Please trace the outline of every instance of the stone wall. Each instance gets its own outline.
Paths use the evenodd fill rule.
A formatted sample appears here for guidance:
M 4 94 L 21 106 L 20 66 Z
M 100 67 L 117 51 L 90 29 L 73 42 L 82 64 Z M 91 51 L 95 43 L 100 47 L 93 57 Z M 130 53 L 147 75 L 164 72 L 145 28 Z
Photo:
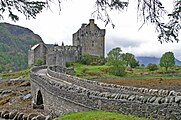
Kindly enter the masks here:
M 99 82 L 82 79 L 68 75 L 61 73 L 61 69 L 59 69 L 59 72 L 56 72 L 58 67 L 54 68 L 55 67 L 48 67 L 47 72 L 48 76 L 52 77 L 47 77 L 36 74 L 37 68 L 31 69 L 31 73 L 30 78 L 31 76 L 33 98 L 36 103 L 36 92 L 40 90 L 42 94 L 44 102 L 44 106 L 46 110 L 53 111 L 57 114 L 64 114 L 68 112 L 85 111 L 93 109 L 94 110 L 99 110 L 112 111 L 121 113 L 126 114 L 132 114 L 141 117 L 151 117 L 155 119 L 170 119 L 177 120 L 181 119 L 181 111 L 180 107 L 181 103 L 181 95 L 179 92 L 163 90 L 149 89 L 115 85 L 111 84 L 99 83 Z
M 101 29 L 94 23 L 94 19 L 90 19 L 90 20 L 89 24 L 82 24 L 81 28 L 75 33 L 73 35 L 73 45 L 76 46 L 81 46 L 82 48 L 82 53 L 88 53 L 88 54 L 96 56 L 100 56 L 104 57 L 105 47 L 105 29 Z

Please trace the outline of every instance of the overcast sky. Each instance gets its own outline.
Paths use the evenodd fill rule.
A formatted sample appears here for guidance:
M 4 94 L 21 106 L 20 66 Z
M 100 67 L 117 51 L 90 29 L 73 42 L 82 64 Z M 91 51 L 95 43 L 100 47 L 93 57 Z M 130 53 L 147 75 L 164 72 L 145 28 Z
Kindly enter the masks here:
M 154 25 L 144 25 L 140 31 L 139 28 L 143 22 L 137 21 L 137 15 L 136 6 L 130 4 L 129 8 L 124 12 L 120 12 L 114 11 L 110 13 L 112 19 L 114 24 L 116 25 L 114 29 L 112 28 L 111 24 L 105 27 L 105 23 L 100 20 L 95 19 L 95 23 L 102 29 L 106 29 L 106 54 L 111 49 L 115 47 L 120 47 L 124 53 L 129 52 L 137 56 L 151 56 L 160 57 L 164 53 L 170 51 L 174 52 L 175 57 L 181 60 L 181 41 L 177 44 L 176 42 L 172 43 L 168 43 L 160 44 L 157 38 L 158 33 L 156 33 Z M 52 3 L 51 6 L 51 10 L 44 10 L 43 13 L 39 14 L 36 19 L 26 20 L 25 17 L 20 15 L 20 20 L 15 23 L 5 17 L 4 21 L 7 22 L 25 27 L 26 27 L 32 30 L 37 34 L 40 35 L 45 43 L 51 44 L 58 43 L 60 46 L 63 40 L 64 44 L 71 45 L 72 43 L 72 34 L 76 32 L 80 28 L 82 23 L 89 23 L 89 19 L 94 17 L 90 16 L 94 10 L 95 0 L 65 0 L 62 4 L 62 10 L 59 14 L 59 10 L 58 6 Z M 166 1 L 165 6 L 170 9 L 172 8 L 172 0 L 170 1 Z M 180 36 L 180 41 L 181 39 L 181 34 Z

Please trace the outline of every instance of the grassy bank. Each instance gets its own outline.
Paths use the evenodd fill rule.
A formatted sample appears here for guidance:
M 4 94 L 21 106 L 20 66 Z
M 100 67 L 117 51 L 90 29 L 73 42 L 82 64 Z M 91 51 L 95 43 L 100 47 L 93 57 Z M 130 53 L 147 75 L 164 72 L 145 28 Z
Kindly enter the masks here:
M 60 116 L 59 119 L 60 120 L 149 120 L 145 118 L 140 118 L 130 115 L 125 115 L 117 113 L 107 112 L 96 111 L 93 111 L 89 112 L 85 112 L 71 113 L 64 116 Z
M 27 69 L 15 72 L 10 72 L 0 73 L 0 76 L 4 79 L 13 79 L 21 77 L 21 79 L 29 79 L 29 68 Z
M 181 67 L 179 66 L 175 66 L 177 67 L 170 68 L 168 73 L 165 73 L 165 69 L 160 67 L 159 68 L 158 70 L 153 71 L 149 71 L 146 67 L 128 68 L 126 70 L 126 75 L 122 77 L 118 76 L 115 76 L 109 73 L 109 70 L 110 66 L 102 65 L 103 66 L 93 65 L 85 65 L 77 63 L 74 64 L 75 72 L 73 75 L 83 78 L 90 79 L 114 79 L 131 80 L 145 80 L 161 78 L 166 80 L 181 79 Z

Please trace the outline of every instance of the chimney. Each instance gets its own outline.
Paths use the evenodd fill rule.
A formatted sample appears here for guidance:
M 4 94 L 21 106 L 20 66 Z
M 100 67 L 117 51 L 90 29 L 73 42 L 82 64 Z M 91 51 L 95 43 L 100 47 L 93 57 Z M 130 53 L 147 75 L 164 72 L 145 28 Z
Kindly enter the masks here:
M 94 31 L 94 19 L 90 19 L 89 21 L 90 23 L 90 31 Z
M 81 27 L 82 28 L 86 27 L 87 24 L 85 23 L 83 23 Z

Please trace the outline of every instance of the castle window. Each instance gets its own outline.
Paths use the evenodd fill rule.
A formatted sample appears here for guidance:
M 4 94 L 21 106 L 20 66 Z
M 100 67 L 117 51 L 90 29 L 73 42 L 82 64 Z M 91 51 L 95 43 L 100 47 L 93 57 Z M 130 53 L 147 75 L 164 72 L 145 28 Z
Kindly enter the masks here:
M 95 41 L 92 41 L 92 47 L 96 46 L 95 45 Z

